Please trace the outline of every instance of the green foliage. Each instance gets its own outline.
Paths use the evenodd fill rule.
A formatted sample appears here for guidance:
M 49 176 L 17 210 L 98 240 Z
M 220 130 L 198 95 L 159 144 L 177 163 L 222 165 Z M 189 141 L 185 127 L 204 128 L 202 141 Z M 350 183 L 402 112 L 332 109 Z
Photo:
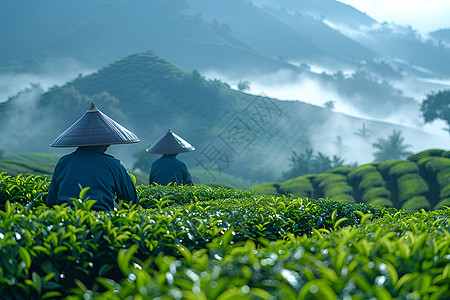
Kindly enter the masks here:
M 240 80 L 237 85 L 237 87 L 240 92 L 244 92 L 250 90 L 250 82 L 246 80 L 245 81 L 241 80 Z
M 419 167 L 414 163 L 410 161 L 400 161 L 392 166 L 389 171 L 389 175 L 392 179 L 396 179 L 401 176 L 407 173 L 418 173 L 419 171 Z
M 379 138 L 376 143 L 372 143 L 373 147 L 377 148 L 379 150 L 374 153 L 375 161 L 385 161 L 395 159 L 401 159 L 408 156 L 412 154 L 411 152 L 406 150 L 412 146 L 408 144 L 403 144 L 404 139 L 401 135 L 401 131 L 394 130 L 392 134 L 386 139 Z
M 448 127 L 446 130 L 450 133 L 450 108 L 448 104 L 450 101 L 450 91 L 449 89 L 436 92 L 432 92 L 426 96 L 421 105 L 420 109 L 424 117 L 425 123 L 430 123 L 437 119 L 440 119 L 447 123 Z
M 333 169 L 326 173 L 303 175 L 301 185 L 297 187 L 299 191 L 303 191 L 305 186 L 308 186 L 307 179 L 312 183 L 313 189 L 308 188 L 306 193 L 312 197 L 318 197 L 329 198 L 341 202 L 359 202 L 380 205 L 402 209 L 405 202 L 417 196 L 421 199 L 426 197 L 428 204 L 423 201 L 415 201 L 415 203 L 424 203 L 423 207 L 409 204 L 409 210 L 413 207 L 427 209 L 440 208 L 448 200 L 442 201 L 450 196 L 450 159 L 447 155 L 448 151 L 433 149 L 421 152 L 411 156 L 406 160 L 395 159 L 384 162 L 376 162 L 359 166 L 354 168 L 344 167 Z M 271 183 L 272 187 L 285 186 L 283 192 L 298 195 L 305 195 L 299 193 L 295 194 L 296 189 L 294 188 L 295 178 L 285 182 L 277 183 Z M 292 189 L 286 188 L 292 185 Z M 276 195 L 280 195 L 278 189 Z
M 394 205 L 392 201 L 388 198 L 382 197 L 373 197 L 375 198 L 371 198 L 368 202 L 370 204 L 376 206 L 394 207 Z
M 409 212 L 412 212 L 416 210 L 423 209 L 430 209 L 430 204 L 428 200 L 425 196 L 415 196 L 410 198 L 403 204 L 402 208 Z
M 312 184 L 310 180 L 304 176 L 300 176 L 289 180 L 279 185 L 279 191 L 283 194 L 287 195 L 290 194 L 294 196 L 295 197 L 310 197 L 313 193 L 314 189 Z
M 359 166 L 355 168 L 350 172 L 349 172 L 347 176 L 349 181 L 352 186 L 356 186 L 360 183 L 363 178 L 363 176 L 369 173 L 376 172 L 377 168 L 373 166 L 369 164 L 370 165 L 365 165 Z
M 443 209 L 444 206 L 449 206 L 450 208 L 450 198 L 445 198 L 441 200 L 434 208 L 435 210 L 439 209 Z
M 116 211 L 106 212 L 90 211 L 94 201 L 82 201 L 85 190 L 73 200 L 73 208 L 65 204 L 50 209 L 41 202 L 31 206 L 23 198 L 15 198 L 16 203 L 6 202 L 0 214 L 0 293 L 3 298 L 47 298 L 92 299 L 163 298 L 219 299 L 230 297 L 271 299 L 271 297 L 308 299 L 316 297 L 329 299 L 358 298 L 408 298 L 412 293 L 415 297 L 441 299 L 447 293 L 450 282 L 450 269 L 448 265 L 450 209 L 428 212 L 422 210 L 412 213 L 368 205 L 344 203 L 323 199 L 308 200 L 294 197 L 257 195 L 250 192 L 220 188 L 177 186 L 141 186 L 137 187 L 144 206 L 138 209 L 120 202 Z M 26 185 L 25 190 L 34 189 Z
M 47 177 L 35 175 L 24 176 L 20 174 L 15 177 L 7 174 L 5 171 L 0 174 L 0 209 L 3 209 L 7 201 L 16 202 L 25 205 L 31 205 L 33 206 L 43 202 L 47 198 L 42 196 L 47 194 L 50 185 L 50 181 Z
M 290 163 L 290 170 L 283 172 L 282 178 L 287 179 L 293 178 L 307 174 L 316 174 L 330 171 L 332 169 L 342 167 L 349 167 L 349 165 L 345 165 L 344 160 L 339 157 L 335 155 L 331 157 L 319 151 L 316 155 L 312 148 L 305 148 L 303 153 L 298 154 L 297 152 L 293 151 L 292 155 L 289 159 Z M 344 171 L 346 169 L 341 169 L 341 171 Z
M 358 185 L 358 191 L 360 194 L 364 194 L 368 189 L 371 189 L 375 187 L 380 187 L 385 186 L 385 182 L 383 178 L 380 173 L 375 171 L 376 172 L 371 172 L 367 173 L 362 176 L 362 179 Z
M 338 168 L 334 168 L 328 172 L 333 173 L 339 174 L 346 175 L 354 169 L 351 167 L 336 167 Z
M 418 174 L 408 173 L 410 174 L 405 174 L 399 177 L 397 181 L 398 189 L 399 193 L 398 197 L 400 202 L 403 203 L 412 198 L 416 196 L 426 195 L 429 191 L 429 187 L 423 178 Z M 423 208 L 429 208 L 429 204 L 428 207 Z
M 375 188 L 371 188 L 364 192 L 364 193 L 361 198 L 363 203 L 369 203 L 371 199 L 380 198 L 389 198 L 391 195 L 390 191 L 388 190 L 384 187 L 373 187 Z
M 432 156 L 438 156 L 436 157 L 444 156 L 446 152 L 445 150 L 439 149 L 428 149 L 430 150 L 426 150 L 413 155 L 409 157 L 408 156 L 408 160 L 412 161 L 417 163 L 421 158 Z
M 280 196 L 282 195 L 279 192 L 279 183 L 269 182 L 268 183 L 264 183 L 253 186 L 251 189 L 255 194 L 266 194 Z

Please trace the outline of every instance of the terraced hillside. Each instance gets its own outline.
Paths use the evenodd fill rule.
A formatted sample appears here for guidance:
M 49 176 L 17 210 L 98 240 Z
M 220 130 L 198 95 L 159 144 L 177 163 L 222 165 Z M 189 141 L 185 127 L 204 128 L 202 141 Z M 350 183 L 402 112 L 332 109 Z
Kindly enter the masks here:
M 424 140 L 430 137 L 417 130 L 390 124 L 359 119 L 340 114 L 324 108 L 297 101 L 284 101 L 264 96 L 247 94 L 233 89 L 226 83 L 216 79 L 206 79 L 197 71 L 187 72 L 151 51 L 128 56 L 86 76 L 80 75 L 76 79 L 61 86 L 56 86 L 39 96 L 36 90 L 26 91 L 0 105 L 0 125 L 4 129 L 0 134 L 0 147 L 9 152 L 57 152 L 48 146 L 59 134 L 85 113 L 93 100 L 99 109 L 138 135 L 142 143 L 123 146 L 111 147 L 111 151 L 131 169 L 136 159 L 134 153 L 145 155 L 144 149 L 154 142 L 170 128 L 196 147 L 196 152 L 179 156 L 190 168 L 204 175 L 203 182 L 221 183 L 223 175 L 249 180 L 251 184 L 241 188 L 246 188 L 256 183 L 276 180 L 287 167 L 289 157 L 293 151 L 311 146 L 313 137 L 337 129 L 345 144 L 345 135 L 354 136 L 355 129 L 365 124 L 373 133 L 372 140 L 386 136 L 394 130 L 400 130 L 408 142 L 408 134 Z M 144 173 L 148 172 L 149 165 L 140 168 Z M 158 157 L 150 156 L 152 161 Z
M 327 173 L 306 175 L 291 179 L 285 182 L 273 182 L 256 185 L 252 188 L 254 192 L 277 195 L 290 194 L 298 197 L 325 198 L 348 203 L 365 203 L 375 205 L 382 205 L 412 211 L 422 208 L 428 210 L 437 209 L 445 205 L 450 205 L 450 151 L 434 149 L 421 152 L 411 156 L 406 160 L 393 160 L 362 165 L 355 168 L 342 167 L 334 169 Z

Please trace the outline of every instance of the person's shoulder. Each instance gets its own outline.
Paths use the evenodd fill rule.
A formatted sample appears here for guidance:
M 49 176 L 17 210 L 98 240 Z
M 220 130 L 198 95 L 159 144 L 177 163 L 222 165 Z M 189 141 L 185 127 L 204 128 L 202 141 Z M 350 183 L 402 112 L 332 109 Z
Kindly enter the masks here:
M 73 156 L 76 155 L 75 152 L 75 151 L 68 154 L 66 154 L 60 157 L 57 163 L 59 164 L 72 159 Z
M 175 159 L 179 165 L 187 166 L 186 165 L 186 164 L 182 161 L 178 159 Z
M 119 165 L 123 163 L 118 159 L 116 158 L 112 155 L 105 153 L 101 154 L 103 155 L 104 159 L 111 163 L 112 163 Z

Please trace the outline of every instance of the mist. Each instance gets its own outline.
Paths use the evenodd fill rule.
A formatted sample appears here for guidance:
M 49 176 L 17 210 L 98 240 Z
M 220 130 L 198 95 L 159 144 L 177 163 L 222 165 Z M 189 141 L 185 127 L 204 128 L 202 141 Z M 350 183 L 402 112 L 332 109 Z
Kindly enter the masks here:
M 237 89 L 238 81 L 248 81 L 250 86 L 249 93 L 266 95 L 282 101 L 299 101 L 325 108 L 326 101 L 333 101 L 334 105 L 333 111 L 337 113 L 317 127 L 316 134 L 311 135 L 311 142 L 314 150 L 331 156 L 337 155 L 345 159 L 346 163 L 356 162 L 360 164 L 372 162 L 374 158 L 373 153 L 377 150 L 372 146 L 379 138 L 386 139 L 393 133 L 394 128 L 400 126 L 404 143 L 410 145 L 407 151 L 418 152 L 433 148 L 446 149 L 450 148 L 450 140 L 447 132 L 442 129 L 446 126 L 444 121 L 435 121 L 431 124 L 424 124 L 420 110 L 420 104 L 427 94 L 433 91 L 440 90 L 445 85 L 422 81 L 412 77 L 405 77 L 401 80 L 391 82 L 393 86 L 400 89 L 407 96 L 413 98 L 414 102 L 403 106 L 392 104 L 396 109 L 391 109 L 385 112 L 382 118 L 379 113 L 370 114 L 368 109 L 361 110 L 354 102 L 358 103 L 357 96 L 352 97 L 344 96 L 339 93 L 335 85 L 324 83 L 309 74 L 300 74 L 287 70 L 281 70 L 275 73 L 256 75 L 240 78 L 232 78 L 217 71 L 210 70 L 202 72 L 208 79 L 217 78 L 229 84 L 232 88 Z M 393 125 L 391 129 L 384 130 L 367 127 L 371 132 L 370 138 L 364 139 L 355 134 L 358 130 L 367 125 L 363 120 L 382 122 Z M 340 114 L 362 119 L 359 127 L 355 128 L 353 123 L 348 122 L 348 118 L 342 118 Z M 333 70 L 325 70 L 319 67 L 311 67 L 317 72 L 333 72 Z M 347 70 L 346 74 L 351 74 L 352 70 Z
M 55 85 L 63 85 L 79 76 L 95 72 L 95 69 L 85 67 L 83 65 L 73 58 L 55 58 L 51 60 L 46 60 L 39 64 L 35 72 L 16 72 L 12 73 L 8 72 L 0 73 L 0 102 L 5 102 L 9 98 L 26 89 L 30 89 L 30 84 L 39 85 L 43 93 Z

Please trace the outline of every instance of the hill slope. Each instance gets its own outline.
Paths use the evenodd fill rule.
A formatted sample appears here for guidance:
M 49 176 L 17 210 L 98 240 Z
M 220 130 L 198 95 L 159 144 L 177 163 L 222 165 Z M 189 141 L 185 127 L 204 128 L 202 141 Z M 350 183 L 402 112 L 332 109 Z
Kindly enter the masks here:
M 291 152 L 308 146 L 319 147 L 323 152 L 326 147 L 333 153 L 332 140 L 339 136 L 344 145 L 352 145 L 351 160 L 356 159 L 355 153 L 370 153 L 371 142 L 378 138 L 388 136 L 394 129 L 401 130 L 407 142 L 414 136 L 420 139 L 421 146 L 431 137 L 420 131 L 391 124 L 354 118 L 319 107 L 297 101 L 283 101 L 263 96 L 247 94 L 231 89 L 228 84 L 218 80 L 206 80 L 197 72 L 188 72 L 151 52 L 133 54 L 117 61 L 90 75 L 82 76 L 62 86 L 55 86 L 40 96 L 39 89 L 21 93 L 0 106 L 0 124 L 4 129 L 0 134 L 0 147 L 9 152 L 42 152 L 65 153 L 66 149 L 51 149 L 48 145 L 64 130 L 85 113 L 92 100 L 106 114 L 137 134 L 143 142 L 133 145 L 111 147 L 111 151 L 131 167 L 137 156 L 149 155 L 151 161 L 157 157 L 144 153 L 144 149 L 165 133 L 169 128 L 190 142 L 198 149 L 194 152 L 180 155 L 181 159 L 186 161 L 191 169 L 197 168 L 214 183 L 222 172 L 257 182 L 276 180 L 287 166 Z M 369 140 L 355 140 L 354 132 L 364 125 L 374 133 Z
M 353 169 L 344 167 L 334 169 L 327 173 L 306 175 L 291 179 L 285 182 L 277 183 L 266 183 L 257 185 L 252 188 L 255 193 L 267 193 L 276 195 L 291 194 L 298 197 L 327 198 L 338 201 L 352 203 L 356 202 L 397 208 L 412 211 L 422 208 L 427 210 L 440 208 L 444 205 L 450 206 L 450 151 L 438 150 L 427 150 L 412 156 L 405 160 L 392 160 L 381 163 L 364 164 Z

